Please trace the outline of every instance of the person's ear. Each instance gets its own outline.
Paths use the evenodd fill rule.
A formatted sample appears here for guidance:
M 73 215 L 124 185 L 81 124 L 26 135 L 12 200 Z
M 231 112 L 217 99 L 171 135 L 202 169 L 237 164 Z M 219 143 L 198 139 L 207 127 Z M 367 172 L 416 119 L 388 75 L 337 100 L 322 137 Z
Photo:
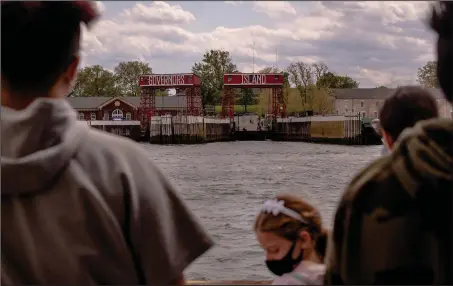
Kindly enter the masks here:
M 308 231 L 304 230 L 303 230 L 299 232 L 299 236 L 301 243 L 301 248 L 304 249 L 309 248 L 311 247 L 313 242 L 311 237 Z
M 384 130 L 382 130 L 383 137 L 383 141 L 388 150 L 391 150 L 393 146 L 394 142 L 390 135 Z
M 80 57 L 78 56 L 74 56 L 74 58 L 70 65 L 68 67 L 65 73 L 66 73 L 66 77 L 68 82 L 68 84 L 72 84 L 76 79 L 77 71 L 80 60 Z

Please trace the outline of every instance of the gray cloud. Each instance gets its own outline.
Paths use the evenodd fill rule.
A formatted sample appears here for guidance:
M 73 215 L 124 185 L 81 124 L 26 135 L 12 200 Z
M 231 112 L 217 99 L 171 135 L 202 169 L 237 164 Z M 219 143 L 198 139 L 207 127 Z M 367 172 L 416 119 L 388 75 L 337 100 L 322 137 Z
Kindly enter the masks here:
M 252 65 L 253 42 L 255 42 L 255 65 L 260 66 L 275 65 L 275 55 L 277 48 L 279 55 L 279 68 L 288 65 L 291 60 L 315 61 L 322 60 L 335 72 L 349 75 L 360 80 L 362 86 L 376 86 L 396 80 L 406 83 L 414 81 L 417 70 L 426 61 L 433 58 L 433 36 L 426 26 L 423 20 L 428 10 L 428 2 L 317 2 L 304 8 L 296 7 L 297 14 L 275 21 L 275 25 L 257 25 L 239 28 L 228 28 L 228 23 L 218 23 L 219 27 L 210 32 L 195 33 L 180 25 L 196 20 L 193 14 L 176 5 L 161 2 L 148 4 L 138 4 L 115 19 L 101 21 L 96 29 L 88 35 L 84 41 L 88 64 L 96 63 L 114 65 L 116 59 L 131 60 L 142 59 L 150 62 L 154 70 L 163 70 L 177 72 L 189 71 L 193 63 L 201 60 L 202 54 L 209 49 L 225 49 L 229 51 L 240 68 L 249 69 Z M 267 3 L 259 3 L 261 10 Z
M 124 11 L 123 15 L 138 22 L 142 22 L 150 24 L 163 24 L 167 23 L 178 24 L 186 24 L 190 22 L 195 20 L 195 16 L 191 12 L 183 10 L 179 5 L 171 5 L 165 2 L 161 1 L 153 1 L 151 4 L 147 5 L 141 3 L 137 3 L 133 8 L 127 9 Z

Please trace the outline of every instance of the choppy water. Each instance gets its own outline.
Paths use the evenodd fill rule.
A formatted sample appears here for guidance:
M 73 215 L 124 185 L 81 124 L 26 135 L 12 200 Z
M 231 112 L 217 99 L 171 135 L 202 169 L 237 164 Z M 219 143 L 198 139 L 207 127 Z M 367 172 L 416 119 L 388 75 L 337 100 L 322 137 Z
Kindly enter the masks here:
M 357 171 L 380 154 L 381 146 L 363 146 L 359 147 L 315 144 L 295 142 L 230 142 L 201 145 L 171 146 L 145 145 L 150 151 L 154 160 L 173 180 L 190 206 L 202 221 L 205 227 L 216 241 L 216 246 L 187 269 L 186 278 L 199 280 L 210 279 L 214 280 L 267 279 L 271 277 L 264 264 L 264 253 L 256 242 L 252 227 L 254 219 L 261 204 L 279 192 L 294 193 L 302 196 L 316 205 L 322 213 L 325 226 L 330 228 L 333 214 L 340 195 L 351 178 Z

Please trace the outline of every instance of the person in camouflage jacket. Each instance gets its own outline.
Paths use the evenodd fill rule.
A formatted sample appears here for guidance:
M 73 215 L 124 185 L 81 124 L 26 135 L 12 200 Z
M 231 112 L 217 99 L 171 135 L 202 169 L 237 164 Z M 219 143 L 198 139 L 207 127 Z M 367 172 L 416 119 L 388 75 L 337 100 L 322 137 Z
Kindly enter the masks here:
M 449 119 L 432 119 L 421 122 L 403 132 L 395 144 L 392 154 L 378 159 L 358 174 L 348 186 L 336 211 L 333 232 L 329 243 L 326 261 L 327 267 L 324 284 L 329 285 L 352 284 L 411 284 L 452 285 L 453 279 L 453 240 L 452 236 L 453 222 L 453 121 Z M 438 35 L 437 50 L 437 72 L 440 85 L 447 99 L 452 102 L 453 93 L 453 2 L 440 1 L 433 11 L 430 25 Z

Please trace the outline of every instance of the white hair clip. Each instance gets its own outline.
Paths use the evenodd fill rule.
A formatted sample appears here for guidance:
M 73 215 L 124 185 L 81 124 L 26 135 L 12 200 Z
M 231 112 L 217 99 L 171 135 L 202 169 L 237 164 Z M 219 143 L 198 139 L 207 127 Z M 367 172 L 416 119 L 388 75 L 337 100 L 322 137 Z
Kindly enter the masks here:
M 261 209 L 261 212 L 266 213 L 270 213 L 276 216 L 279 214 L 283 214 L 298 220 L 303 223 L 308 224 L 307 220 L 304 219 L 299 213 L 284 206 L 284 202 L 283 200 L 277 201 L 279 200 L 269 200 L 264 203 L 264 204 Z

